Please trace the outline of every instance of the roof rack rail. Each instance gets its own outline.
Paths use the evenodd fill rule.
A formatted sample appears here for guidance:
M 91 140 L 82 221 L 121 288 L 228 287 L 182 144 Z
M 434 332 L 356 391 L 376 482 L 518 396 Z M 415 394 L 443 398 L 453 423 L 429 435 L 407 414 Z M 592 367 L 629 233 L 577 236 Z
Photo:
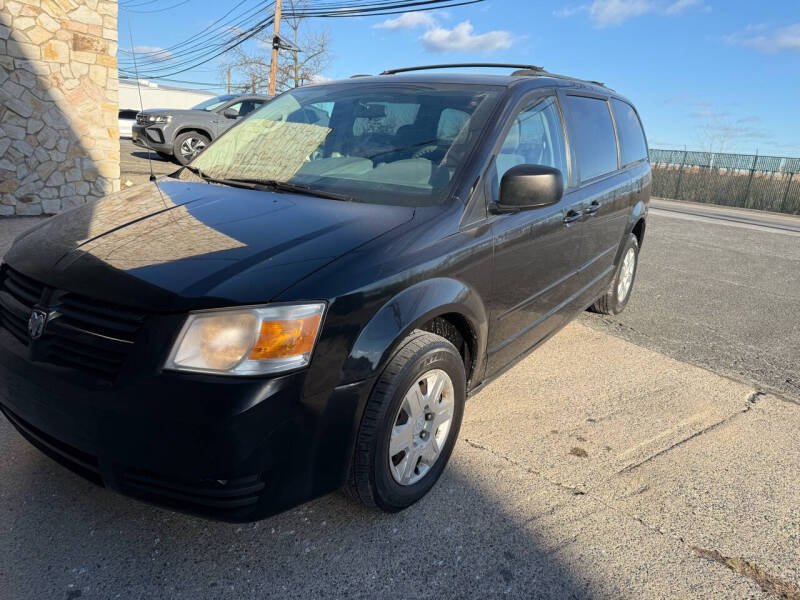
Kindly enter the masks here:
M 588 83 L 604 87 L 606 87 L 604 83 L 592 80 L 584 80 L 579 78 L 557 74 L 546 71 L 536 71 L 534 72 L 527 70 L 519 70 L 512 73 L 512 76 L 522 77 L 523 76 L 538 76 L 549 77 L 582 83 Z
M 409 72 L 439 69 L 462 68 L 506 68 L 517 69 L 510 74 L 515 77 L 549 77 L 583 83 L 589 83 L 603 87 L 607 87 L 604 83 L 592 80 L 584 80 L 573 77 L 551 73 L 547 71 L 542 67 L 533 65 L 526 65 L 499 63 L 451 63 L 447 64 L 430 65 L 393 69 L 384 71 L 379 75 L 390 75 Z
M 507 68 L 520 69 L 540 73 L 545 72 L 543 68 L 538 66 L 532 65 L 509 64 L 501 63 L 451 63 L 447 64 L 429 65 L 386 70 L 382 72 L 381 75 L 391 75 L 401 73 L 426 70 L 457 68 Z

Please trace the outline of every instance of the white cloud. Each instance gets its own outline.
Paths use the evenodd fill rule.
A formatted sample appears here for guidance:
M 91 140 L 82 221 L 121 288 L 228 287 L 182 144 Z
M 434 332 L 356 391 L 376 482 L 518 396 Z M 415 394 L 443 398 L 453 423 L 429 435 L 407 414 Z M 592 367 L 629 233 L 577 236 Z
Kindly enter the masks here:
M 384 21 L 374 26 L 375 28 L 392 30 L 407 29 L 415 28 L 420 26 L 427 27 L 432 27 L 436 26 L 436 21 L 430 13 L 426 12 L 405 12 L 398 17 Z
M 570 17 L 575 16 L 581 13 L 588 12 L 590 7 L 589 5 L 585 4 L 584 5 L 572 6 L 565 7 L 557 10 L 553 12 L 554 16 L 561 18 L 566 18 Z
M 791 25 L 770 30 L 770 28 L 764 25 L 749 26 L 744 32 L 727 36 L 725 40 L 729 43 L 752 48 L 765 53 L 775 53 L 787 51 L 800 52 L 800 22 Z
M 647 14 L 659 14 L 673 16 L 680 14 L 690 8 L 703 8 L 708 9 L 701 0 L 594 0 L 589 4 L 565 7 L 553 13 L 558 17 L 570 17 L 587 12 L 594 24 L 598 27 L 605 27 L 615 25 L 619 25 L 629 19 Z
M 169 59 L 173 58 L 173 54 L 163 48 L 156 46 L 150 46 L 143 45 L 139 46 L 134 46 L 130 53 L 134 52 L 138 55 L 157 55 L 157 58 L 162 59 Z
M 458 24 L 452 29 L 448 29 L 437 26 L 429 30 L 420 38 L 425 49 L 431 52 L 462 51 L 489 53 L 498 50 L 510 48 L 513 42 L 510 32 L 502 30 L 491 31 L 481 34 L 476 34 L 469 20 Z
M 701 0 L 676 0 L 671 4 L 664 8 L 664 13 L 671 16 L 679 14 L 685 10 L 694 7 L 703 5 Z
M 601 27 L 620 24 L 626 20 L 633 17 L 642 15 L 653 10 L 653 4 L 651 0 L 594 0 L 589 9 L 590 16 L 595 23 Z
M 310 81 L 311 84 L 319 84 L 328 83 L 334 81 L 333 79 L 320 74 L 315 74 L 311 76 Z

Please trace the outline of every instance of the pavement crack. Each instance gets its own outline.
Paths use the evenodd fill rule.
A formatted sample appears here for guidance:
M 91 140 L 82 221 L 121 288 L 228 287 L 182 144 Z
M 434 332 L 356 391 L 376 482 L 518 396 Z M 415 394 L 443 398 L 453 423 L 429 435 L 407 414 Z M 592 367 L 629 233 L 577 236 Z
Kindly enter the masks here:
M 504 461 L 519 469 L 523 470 L 529 474 L 541 477 L 549 483 L 561 489 L 569 492 L 573 495 L 586 495 L 585 491 L 579 488 L 568 485 L 551 479 L 542 472 L 522 464 L 515 460 L 509 457 L 473 440 L 465 438 L 463 441 L 473 448 L 481 450 L 490 453 L 491 455 Z
M 747 397 L 745 407 L 710 425 L 686 437 L 682 438 L 669 446 L 649 456 L 638 462 L 628 465 L 615 473 L 615 475 L 620 475 L 628 473 L 681 446 L 692 440 L 697 438 L 726 424 L 745 413 L 748 413 L 759 397 L 764 396 L 764 392 L 757 391 Z
M 716 562 L 728 568 L 739 575 L 746 577 L 758 584 L 762 591 L 782 600 L 800 600 L 800 587 L 795 583 L 784 580 L 767 572 L 758 565 L 740 557 L 727 557 L 715 550 L 711 550 L 695 546 L 691 546 L 696 555 L 702 558 Z

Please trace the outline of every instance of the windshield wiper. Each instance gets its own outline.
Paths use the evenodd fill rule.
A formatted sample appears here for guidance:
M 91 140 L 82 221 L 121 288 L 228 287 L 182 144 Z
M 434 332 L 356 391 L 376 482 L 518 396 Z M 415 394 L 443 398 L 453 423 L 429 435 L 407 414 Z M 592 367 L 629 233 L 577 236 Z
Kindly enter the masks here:
M 208 183 L 211 184 L 211 183 L 249 189 L 257 189 L 258 185 L 256 181 L 252 181 L 241 179 L 232 179 L 214 178 L 202 172 L 199 168 L 186 165 L 183 167 L 198 176 Z
M 350 196 L 321 190 L 317 190 L 304 185 L 274 180 L 267 180 L 240 178 L 224 179 L 211 177 L 205 174 L 197 167 L 185 166 L 186 169 L 205 180 L 206 182 L 250 189 L 259 189 L 266 188 L 278 191 L 305 194 L 323 198 L 349 202 L 355 199 Z
M 330 199 L 347 202 L 354 201 L 354 197 L 343 194 L 315 189 L 305 185 L 275 180 L 243 179 L 235 178 L 237 179 L 222 180 L 222 182 L 232 184 L 251 184 L 258 188 L 262 187 L 284 192 L 304 194 L 322 198 Z

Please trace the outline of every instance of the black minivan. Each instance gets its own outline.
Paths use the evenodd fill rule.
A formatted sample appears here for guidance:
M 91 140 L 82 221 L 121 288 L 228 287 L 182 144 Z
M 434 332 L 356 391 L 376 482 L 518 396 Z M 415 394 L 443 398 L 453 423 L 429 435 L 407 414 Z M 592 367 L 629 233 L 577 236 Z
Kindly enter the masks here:
M 466 397 L 588 308 L 608 314 L 619 313 L 629 300 L 645 229 L 651 177 L 647 146 L 638 114 L 630 102 L 604 85 L 551 74 L 530 65 L 507 75 L 424 73 L 424 67 L 294 89 L 272 100 L 213 143 L 189 165 L 173 174 L 50 218 L 17 239 L 0 268 L 0 409 L 26 439 L 60 463 L 94 482 L 151 503 L 233 522 L 263 518 L 342 487 L 358 501 L 392 512 L 405 508 L 430 491 L 445 467 L 459 432 Z

